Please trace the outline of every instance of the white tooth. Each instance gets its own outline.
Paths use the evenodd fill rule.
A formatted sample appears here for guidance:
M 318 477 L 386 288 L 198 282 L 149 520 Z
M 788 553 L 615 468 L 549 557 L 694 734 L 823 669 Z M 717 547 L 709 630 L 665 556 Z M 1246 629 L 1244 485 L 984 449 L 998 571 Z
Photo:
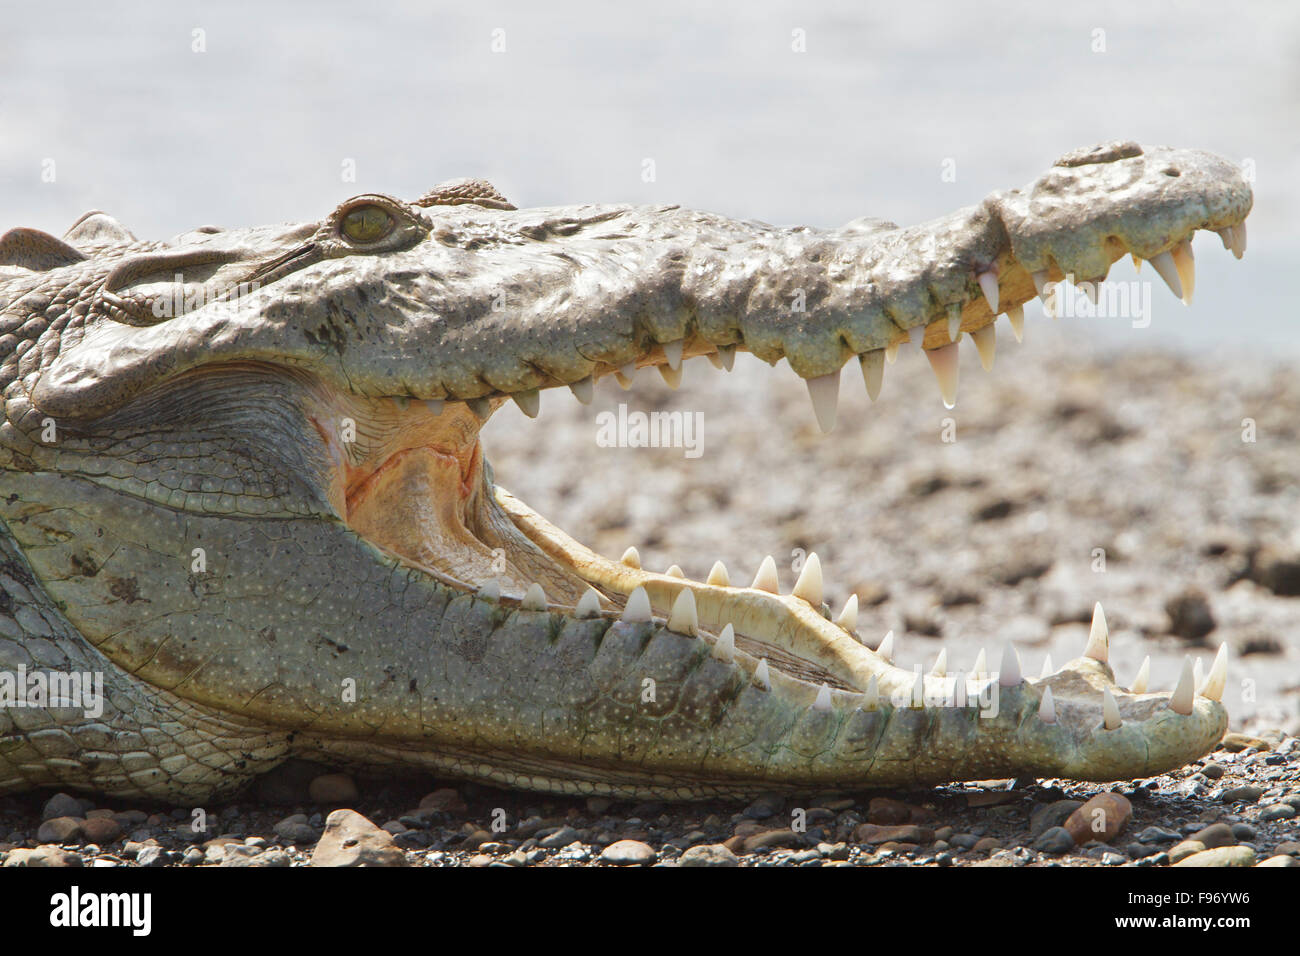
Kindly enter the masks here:
M 807 602 L 815 609 L 820 608 L 823 600 L 823 578 L 819 558 L 815 552 L 809 552 L 792 592 L 793 596 L 801 598 Z
M 934 665 L 931 671 L 931 676 L 942 677 L 946 675 L 947 661 L 947 652 L 945 647 L 939 651 Z
M 638 550 L 634 547 L 629 547 L 622 556 L 621 563 L 631 568 L 638 569 L 642 568 Z
M 1045 687 L 1043 691 L 1038 712 L 1038 718 L 1045 723 L 1052 724 L 1056 724 L 1056 713 L 1051 691 L 1051 687 Z
M 851 594 L 847 600 L 843 609 L 837 618 L 835 623 L 851 634 L 856 630 L 858 615 L 858 599 L 856 594 Z
M 1232 227 L 1228 226 L 1216 231 L 1221 239 L 1223 246 L 1225 250 L 1231 250 L 1233 244 L 1232 231 Z
M 911 702 L 913 707 L 920 708 L 924 706 L 924 679 L 918 668 L 915 674 L 915 681 L 914 683 Z
M 885 349 L 876 349 L 863 353 L 859 356 L 861 369 L 869 398 L 874 402 L 879 396 L 883 381 L 883 372 L 885 361 Z
M 1040 675 L 1040 680 L 1050 676 L 1055 672 L 1050 653 L 1045 656 L 1045 657 Z
M 971 333 L 976 347 L 982 367 L 986 371 L 991 371 L 994 364 L 996 345 L 996 337 L 995 324 L 991 323 Z
M 665 572 L 666 577 L 667 576 L 684 579 L 686 577 L 682 569 L 678 565 L 674 564 L 669 566 Z
M 569 387 L 576 398 L 581 404 L 588 405 L 593 401 L 594 395 L 594 380 L 589 376 L 577 382 L 572 383 Z
M 483 397 L 466 400 L 466 403 L 473 414 L 482 421 L 490 417 L 492 411 L 489 399 Z
M 999 290 L 997 277 L 994 271 L 991 269 L 979 274 L 977 278 L 992 315 L 996 316 L 999 311 Z
M 600 595 L 595 589 L 589 587 L 584 593 L 575 606 L 574 617 L 584 619 L 599 616 L 601 608 Z
M 830 433 L 835 427 L 840 375 L 840 370 L 829 374 L 805 380 L 819 426 L 823 433 Z
M 1103 687 L 1103 724 L 1106 730 L 1116 730 L 1122 726 L 1122 721 L 1117 704 L 1109 689 Z
M 643 586 L 637 586 L 629 595 L 619 620 L 628 623 L 643 623 L 652 621 L 651 607 L 647 592 Z
M 1235 245 L 1232 251 L 1237 259 L 1241 260 L 1247 248 L 1247 242 L 1246 223 L 1243 221 L 1233 227 L 1233 234 Z
M 531 389 L 511 394 L 511 398 L 525 415 L 531 418 L 536 418 L 539 413 L 540 405 L 540 394 L 538 389 Z
M 1108 628 L 1102 607 L 1099 602 L 1095 604 L 1089 638 L 1083 655 L 1104 664 L 1108 662 Z
M 820 712 L 829 712 L 831 709 L 831 699 L 829 687 L 825 682 L 820 687 L 812 706 L 812 710 Z
M 1201 692 L 1206 698 L 1216 701 L 1221 701 L 1226 686 L 1227 646 L 1224 642 L 1220 646 L 1212 664 L 1209 675 Z
M 768 664 L 766 658 L 760 660 L 754 671 L 753 676 L 754 681 L 766 690 L 771 690 L 771 684 Z
M 678 594 L 671 609 L 667 624 L 668 630 L 683 634 L 694 636 L 698 633 L 698 618 L 696 602 L 692 590 L 684 587 Z
M 723 587 L 727 587 L 730 585 L 728 572 L 724 564 L 720 560 L 715 562 L 708 576 L 706 583 L 713 586 Z
M 668 364 L 671 369 L 675 371 L 680 369 L 682 363 L 684 340 L 678 340 L 661 345 Z
M 632 386 L 637 368 L 636 361 L 626 363 L 615 372 L 615 377 L 620 386 L 623 390 L 627 390 Z
M 999 679 L 999 685 L 1003 687 L 1012 687 L 1017 686 L 1022 682 L 1020 661 L 1019 656 L 1013 644 L 1008 643 L 1004 648 L 1000 666 Z
M 1184 295 L 1182 285 L 1174 259 L 1169 251 L 1165 251 L 1152 258 L 1150 262 L 1169 288 L 1177 298 L 1183 299 Z
M 972 676 L 978 679 L 986 676 L 987 668 L 987 661 L 985 648 L 981 648 L 978 653 L 972 671 Z
M 718 346 L 718 355 L 723 367 L 727 372 L 733 370 L 736 351 L 736 346 L 732 345 Z
M 771 555 L 764 558 L 752 583 L 751 588 L 779 594 L 779 584 L 775 562 Z
M 1184 303 L 1190 305 L 1193 297 L 1195 284 L 1195 263 L 1191 244 L 1189 240 L 1184 239 L 1171 250 L 1171 257 L 1175 265 L 1183 291 L 1182 299 Z
M 713 657 L 729 663 L 734 660 L 735 647 L 734 636 L 734 628 L 732 624 L 727 623 L 714 643 L 711 653 Z
M 948 335 L 950 342 L 955 343 L 959 341 L 961 336 L 961 328 L 962 318 L 960 305 L 954 305 L 950 309 L 947 326 Z
M 968 700 L 966 678 L 964 672 L 958 672 L 954 680 L 954 706 L 957 708 L 966 708 Z
M 870 711 L 878 709 L 879 705 L 879 683 L 876 675 L 873 673 L 869 679 L 862 703 L 859 705 L 861 709 Z
M 1024 326 L 1024 315 L 1022 306 L 1017 305 L 1008 308 L 1006 314 L 1012 328 L 1015 337 L 1018 343 L 1023 342 Z
M 499 580 L 494 578 L 484 583 L 478 590 L 478 595 L 485 600 L 494 603 L 498 602 L 501 596 L 501 592 Z
M 656 367 L 667 385 L 674 390 L 678 389 L 681 383 L 683 372 L 681 368 L 674 369 L 666 365 L 657 365 Z
M 937 378 L 943 402 L 946 408 L 951 409 L 955 407 L 955 403 L 958 383 L 958 345 L 953 343 L 936 349 L 926 350 L 926 354 Z
M 875 652 L 883 659 L 888 662 L 892 662 L 895 651 L 895 637 L 894 633 L 891 629 L 884 637 Z
M 1177 684 L 1170 698 L 1169 707 L 1177 713 L 1187 716 L 1192 713 L 1194 698 L 1194 678 L 1192 661 L 1190 657 L 1185 657 L 1181 673 Z
M 444 409 L 445 403 L 443 399 L 427 399 L 424 403 L 429 411 L 435 416 L 441 415 Z
M 530 585 L 521 601 L 521 608 L 526 610 L 537 611 L 544 611 L 548 609 L 548 602 L 545 594 L 540 584 L 535 582 Z
M 709 352 L 705 356 L 714 367 L 716 370 L 725 370 L 721 359 L 717 352 Z
M 1035 287 L 1037 295 L 1045 302 L 1049 296 L 1045 294 L 1046 286 L 1050 280 L 1050 276 L 1047 269 L 1031 272 L 1031 278 Z
M 904 333 L 904 337 L 894 340 L 884 348 L 885 354 L 886 362 L 891 365 L 895 363 L 901 345 L 910 342 L 910 333 Z
M 1150 668 L 1150 657 L 1146 656 L 1139 668 L 1130 688 L 1130 693 L 1135 694 L 1142 694 L 1146 693 L 1149 680 Z

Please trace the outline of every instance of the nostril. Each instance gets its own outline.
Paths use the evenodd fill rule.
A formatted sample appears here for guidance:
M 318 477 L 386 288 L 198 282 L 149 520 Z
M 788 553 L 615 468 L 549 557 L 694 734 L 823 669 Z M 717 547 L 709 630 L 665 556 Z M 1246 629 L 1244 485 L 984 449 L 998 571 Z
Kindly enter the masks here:
M 1173 167 L 1169 167 L 1163 170 L 1164 175 L 1171 177 L 1177 177 L 1181 175 L 1180 170 Z

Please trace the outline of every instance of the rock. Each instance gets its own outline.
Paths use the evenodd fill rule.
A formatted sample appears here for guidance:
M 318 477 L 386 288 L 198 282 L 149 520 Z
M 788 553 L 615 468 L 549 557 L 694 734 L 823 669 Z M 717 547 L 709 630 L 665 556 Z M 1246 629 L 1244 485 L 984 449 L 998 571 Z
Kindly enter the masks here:
M 562 826 L 554 832 L 539 840 L 539 846 L 548 849 L 559 849 L 580 841 L 580 835 L 576 829 L 570 826 Z
M 142 867 L 152 867 L 165 865 L 169 857 L 159 845 L 150 845 L 142 846 L 135 856 L 136 863 Z
M 1216 823 L 1194 832 L 1189 839 L 1200 843 L 1207 849 L 1233 845 L 1238 841 L 1229 825 L 1224 823 Z
M 1141 831 L 1137 838 L 1139 842 L 1144 844 L 1159 843 L 1166 843 L 1179 841 L 1181 837 L 1179 833 L 1157 826 L 1150 826 Z
M 1300 860 L 1297 860 L 1294 856 L 1283 854 L 1271 857 L 1257 864 L 1260 867 L 1300 867 Z
M 67 793 L 60 792 L 55 794 L 47 800 L 42 809 L 41 817 L 42 822 L 61 817 L 68 817 L 79 818 L 83 816 L 83 811 L 80 800 Z
M 981 838 L 973 834 L 965 833 L 953 835 L 948 842 L 953 846 L 963 850 L 969 850 L 974 848 Z
M 355 811 L 341 808 L 330 813 L 326 820 L 325 831 L 313 851 L 310 866 L 349 867 L 386 867 L 407 865 L 404 853 L 394 845 L 392 836 Z
M 1281 551 L 1270 545 L 1265 545 L 1252 556 L 1250 568 L 1246 575 L 1254 582 L 1280 596 L 1293 597 L 1300 596 L 1300 556 Z
M 123 826 L 113 817 L 88 817 L 81 825 L 82 833 L 87 842 L 103 846 L 115 842 L 123 836 Z
M 842 842 L 832 844 L 823 842 L 818 844 L 816 849 L 820 856 L 827 859 L 839 861 L 846 860 L 850 857 L 850 851 L 848 845 Z
M 3 867 L 52 868 L 83 867 L 83 858 L 78 854 L 53 845 L 43 845 L 33 849 L 20 848 L 10 851 L 4 862 Z
M 999 850 L 986 859 L 977 861 L 970 865 L 977 867 L 1023 867 L 1027 861 L 1010 850 Z
M 1036 838 L 1051 828 L 1062 825 L 1074 811 L 1083 806 L 1083 802 L 1074 800 L 1058 800 L 1039 807 L 1031 813 L 1030 822 L 1030 828 L 1031 836 Z
M 1248 846 L 1225 846 L 1206 850 L 1186 856 L 1172 865 L 1182 867 L 1250 867 L 1254 865 L 1256 857 L 1255 851 Z
M 742 843 L 744 853 L 752 853 L 762 849 L 777 847 L 792 848 L 800 846 L 802 841 L 800 835 L 786 828 L 769 830 L 746 837 Z
M 259 777 L 255 785 L 254 794 L 258 803 L 273 806 L 283 806 L 300 804 L 309 801 L 308 787 L 312 779 L 328 771 L 324 766 L 310 761 L 290 759 Z
M 468 808 L 464 800 L 455 788 L 441 788 L 424 796 L 419 803 L 420 809 L 426 809 L 458 815 L 466 812 Z
M 1249 749 L 1267 750 L 1271 749 L 1270 743 L 1262 738 L 1246 734 L 1234 732 L 1230 732 L 1225 735 L 1220 743 L 1220 748 L 1229 752 L 1236 753 Z
M 865 822 L 856 828 L 854 836 L 857 842 L 870 845 L 892 842 L 925 845 L 933 843 L 935 838 L 933 829 L 916 825 L 881 826 Z
M 769 793 L 760 796 L 742 811 L 745 817 L 755 820 L 764 820 L 779 812 L 784 806 L 785 798 L 782 794 Z
M 1207 762 L 1200 772 L 1210 779 L 1220 779 L 1224 774 L 1225 770 L 1220 764 L 1213 762 Z
M 1166 601 L 1165 608 L 1170 620 L 1169 633 L 1197 643 L 1215 629 L 1216 622 L 1205 594 L 1197 589 L 1190 589 Z
M 1204 852 L 1207 848 L 1204 844 L 1194 840 L 1184 840 L 1173 846 L 1168 852 L 1171 863 L 1177 863 L 1184 859 L 1200 852 Z
M 913 808 L 908 803 L 885 797 L 876 797 L 869 801 L 867 812 L 867 820 L 871 823 L 881 825 L 895 825 L 913 822 L 912 815 Z
M 1226 789 L 1221 796 L 1222 801 L 1226 803 L 1233 802 L 1257 802 L 1264 792 L 1263 788 L 1255 785 L 1243 785 Z
M 984 837 L 979 839 L 971 849 L 973 852 L 980 853 L 991 852 L 1001 848 L 1001 843 L 997 839 L 990 837 Z
M 690 848 L 683 853 L 678 861 L 679 866 L 686 867 L 736 867 L 740 865 L 739 859 L 732 851 L 722 844 L 701 844 Z
M 1130 800 L 1117 793 L 1102 793 L 1094 796 L 1070 814 L 1063 825 L 1078 845 L 1094 840 L 1108 843 L 1119 834 L 1133 813 Z
M 1274 852 L 1278 854 L 1282 854 L 1300 856 L 1300 841 L 1288 841 L 1280 843 L 1275 847 Z
M 1272 822 L 1280 820 L 1291 819 L 1295 818 L 1297 814 L 1296 808 L 1286 803 L 1277 803 L 1266 807 L 1259 812 L 1259 819 L 1264 822 Z
M 1053 826 L 1041 833 L 1033 842 L 1033 849 L 1046 853 L 1057 855 L 1072 851 L 1076 845 L 1072 834 L 1062 826 Z
M 604 815 L 612 806 L 614 801 L 611 798 L 603 796 L 593 796 L 586 799 L 586 807 L 588 812 L 596 816 Z
M 602 851 L 599 858 L 604 862 L 616 865 L 643 865 L 655 862 L 657 858 L 657 854 L 653 848 L 645 843 L 637 840 L 624 839 L 611 844 Z
M 313 803 L 333 805 L 335 806 L 353 804 L 359 799 L 359 791 L 351 775 L 339 773 L 321 774 L 312 779 L 308 787 L 309 800 Z
M 78 817 L 69 817 L 65 816 L 45 820 L 38 829 L 36 839 L 41 843 L 45 844 L 77 842 L 83 839 L 84 833 L 82 828 L 85 821 Z

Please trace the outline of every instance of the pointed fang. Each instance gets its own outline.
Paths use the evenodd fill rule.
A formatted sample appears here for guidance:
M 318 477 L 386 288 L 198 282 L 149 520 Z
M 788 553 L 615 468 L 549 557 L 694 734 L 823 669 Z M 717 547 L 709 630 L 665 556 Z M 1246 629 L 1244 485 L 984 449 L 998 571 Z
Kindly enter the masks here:
M 859 605 L 857 594 L 851 594 L 847 600 L 843 609 L 835 622 L 839 626 L 850 633 L 855 632 L 857 624 Z
M 811 709 L 818 712 L 829 712 L 831 709 L 831 699 L 829 687 L 825 682 L 819 688 Z
M 1106 730 L 1116 730 L 1122 726 L 1122 721 L 1116 701 L 1109 689 L 1103 687 L 1103 724 Z
M 884 349 L 875 349 L 861 354 L 859 357 L 861 369 L 868 396 L 872 402 L 876 401 L 882 389 L 885 358 Z
M 652 620 L 651 607 L 647 592 L 643 586 L 639 586 L 631 592 L 621 615 L 620 620 L 626 623 L 646 623 Z
M 763 559 L 751 585 L 752 588 L 779 594 L 779 583 L 774 558 L 770 555 Z
M 888 662 L 892 662 L 895 651 L 895 638 L 894 631 L 889 630 L 875 651 L 881 658 Z
M 570 384 L 570 388 L 576 399 L 583 405 L 589 405 L 593 401 L 594 395 L 594 382 L 591 376 L 576 382 Z
M 540 394 L 538 389 L 531 389 L 511 394 L 511 398 L 523 413 L 530 418 L 537 418 L 540 408 Z
M 634 569 L 641 569 L 642 566 L 638 550 L 634 547 L 628 547 L 621 558 L 621 563 L 624 565 Z
M 1130 687 L 1130 693 L 1135 694 L 1146 694 L 1149 681 L 1150 669 L 1150 658 L 1148 654 L 1144 659 Z
M 672 564 L 664 572 L 666 576 L 682 579 L 686 577 L 683 570 L 676 564 Z
M 1024 332 L 1024 314 L 1022 306 L 1017 305 L 1007 309 L 1006 314 L 1017 342 L 1022 344 Z
M 1166 251 L 1154 257 L 1149 261 L 1175 296 L 1180 299 L 1184 298 L 1183 289 L 1177 266 L 1170 252 Z
M 810 552 L 807 557 L 797 581 L 792 591 L 792 595 L 801 598 L 816 609 L 821 607 L 823 599 L 823 578 L 819 558 L 815 552 Z
M 667 365 L 657 365 L 656 367 L 664 381 L 671 389 L 677 390 L 681 383 L 683 373 L 680 367 L 674 369 Z
M 952 409 L 955 405 L 958 382 L 958 346 L 954 343 L 943 347 L 925 351 L 937 379 L 945 408 Z
M 1108 629 L 1103 609 L 1100 603 L 1095 603 L 1089 639 L 1083 655 L 1104 664 L 1108 662 Z
M 1057 717 L 1050 687 L 1045 687 L 1041 698 L 1038 713 L 1039 719 L 1048 724 L 1055 724 Z
M 574 611 L 574 618 L 585 619 L 599 616 L 601 608 L 599 592 L 589 587 L 578 601 Z
M 521 609 L 535 611 L 546 611 L 548 607 L 548 602 L 544 591 L 539 583 L 534 582 L 530 585 L 521 601 Z
M 1192 713 L 1194 698 L 1194 668 L 1192 660 L 1189 656 L 1184 659 L 1182 670 L 1177 684 L 1170 698 L 1169 704 L 1170 708 L 1181 715 L 1188 716 Z
M 753 681 L 766 690 L 771 690 L 771 683 L 769 669 L 766 658 L 760 660 L 753 673 Z
M 678 594 L 670 613 L 667 624 L 667 629 L 677 633 L 695 636 L 698 632 L 698 616 L 696 603 L 692 589 L 683 588 Z
M 1008 643 L 1004 648 L 1000 666 L 999 683 L 1001 687 L 1016 687 L 1022 682 L 1021 665 L 1018 654 L 1013 644 Z
M 717 352 L 723 369 L 730 372 L 734 366 L 736 351 L 736 346 L 732 345 L 727 345 L 723 346 L 719 346 Z
M 1226 686 L 1227 668 L 1227 644 L 1221 644 L 1212 664 L 1209 675 L 1201 692 L 1202 696 L 1215 701 L 1221 701 Z
M 728 572 L 724 564 L 720 560 L 715 562 L 709 573 L 706 583 L 712 586 L 723 587 L 728 587 L 730 584 Z
M 1191 244 L 1189 240 L 1184 239 L 1172 249 L 1171 254 L 1183 291 L 1182 301 L 1189 306 L 1192 301 L 1195 284 L 1195 263 Z
M 992 314 L 996 316 L 999 311 L 999 290 L 997 276 L 992 269 L 979 274 L 977 278 L 982 291 Z
M 982 367 L 986 372 L 991 371 L 994 365 L 996 346 L 995 324 L 991 323 L 971 333 L 976 347 Z
M 806 383 L 820 429 L 824 433 L 830 433 L 835 427 L 839 387 L 840 372 L 838 370 L 827 375 L 806 379 Z
M 877 675 L 872 674 L 868 682 L 867 687 L 860 705 L 860 709 L 870 711 L 878 710 L 879 704 L 879 684 Z
M 947 650 L 944 648 L 939 651 L 934 665 L 931 671 L 931 676 L 940 677 L 946 676 L 947 670 Z
M 728 622 L 714 643 L 711 653 L 714 658 L 729 663 L 734 661 L 735 648 L 734 635 L 734 626 Z
M 1048 677 L 1055 673 L 1055 671 L 1050 653 L 1045 656 L 1040 675 L 1040 680 Z

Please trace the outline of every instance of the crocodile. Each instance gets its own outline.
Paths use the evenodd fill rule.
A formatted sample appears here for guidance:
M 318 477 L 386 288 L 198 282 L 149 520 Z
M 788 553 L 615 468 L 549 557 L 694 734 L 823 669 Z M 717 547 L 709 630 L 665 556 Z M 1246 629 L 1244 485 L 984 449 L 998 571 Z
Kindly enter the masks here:
M 1122 687 L 1108 664 L 1109 636 L 1100 606 L 1082 655 L 1034 680 L 1024 674 L 1014 645 L 964 671 L 901 665 L 896 637 L 859 634 L 856 596 L 837 612 L 824 604 L 821 562 L 810 554 L 787 591 L 769 556 L 747 586 L 718 563 L 704 581 L 644 569 L 634 546 L 617 559 L 587 549 L 498 485 L 478 439 L 482 424 L 507 400 L 536 418 L 541 389 L 565 389 L 590 404 L 597 381 L 653 367 L 675 388 L 685 359 L 701 355 L 729 370 L 739 350 L 804 377 L 822 430 L 834 427 L 841 369 L 856 356 L 872 401 L 901 345 L 920 345 L 933 366 L 945 405 L 955 402 L 958 344 L 967 333 L 988 366 L 1000 315 L 1020 338 L 1024 304 L 1066 280 L 1094 289 L 1123 254 L 1150 265 L 1180 299 L 1191 299 L 1194 231 L 1213 230 L 1240 259 L 1253 192 L 1240 167 L 1207 152 L 1113 142 L 1067 154 L 1035 181 L 916 227 L 860 218 L 839 228 L 779 227 L 666 205 L 584 205 L 519 210 L 483 179 L 447 181 L 412 203 L 375 193 L 350 198 L 319 222 L 240 229 L 202 227 L 164 242 L 142 241 L 105 212 L 88 212 L 62 236 L 16 227 L 0 237 L 0 531 L 0 793 L 50 787 L 178 803 L 227 798 L 290 758 L 393 775 L 425 773 L 525 790 L 679 800 L 1027 776 L 1103 781 L 1156 775 L 1207 754 L 1226 731 L 1224 648 L 1204 674 L 1186 662 L 1171 692 L 1148 691 L 1148 667 Z M 626 474 L 587 475 L 617 496 Z

